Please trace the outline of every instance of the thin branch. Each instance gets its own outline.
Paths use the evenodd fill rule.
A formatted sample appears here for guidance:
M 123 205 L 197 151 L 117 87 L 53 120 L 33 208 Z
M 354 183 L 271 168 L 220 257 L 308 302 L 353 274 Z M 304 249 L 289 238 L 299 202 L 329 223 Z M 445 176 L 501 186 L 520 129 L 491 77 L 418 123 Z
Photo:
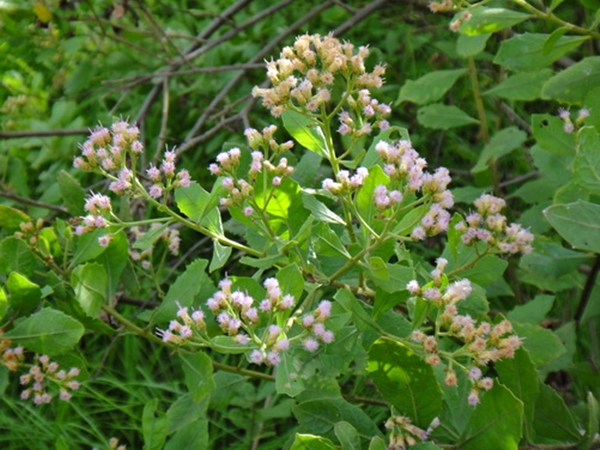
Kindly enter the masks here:
M 597 255 L 591 270 L 588 276 L 577 307 L 574 318 L 576 324 L 579 325 L 580 323 L 591 295 L 592 291 L 595 286 L 597 277 L 600 270 L 600 255 Z
M 20 196 L 9 191 L 2 190 L 0 193 L 0 197 L 8 198 L 14 200 L 18 201 L 20 203 L 29 205 L 43 208 L 65 214 L 69 213 L 67 209 L 61 206 L 54 205 L 30 199 L 29 198 Z
M 36 137 L 49 137 L 64 136 L 83 135 L 87 135 L 91 132 L 89 128 L 82 128 L 78 129 L 69 129 L 47 130 L 39 130 L 17 131 L 0 131 L 0 138 L 9 139 L 23 138 Z

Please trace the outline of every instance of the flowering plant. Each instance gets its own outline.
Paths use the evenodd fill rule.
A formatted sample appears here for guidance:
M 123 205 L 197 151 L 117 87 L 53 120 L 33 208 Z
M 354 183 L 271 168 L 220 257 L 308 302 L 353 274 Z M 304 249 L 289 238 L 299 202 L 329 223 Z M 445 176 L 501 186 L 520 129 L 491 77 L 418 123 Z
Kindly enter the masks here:
M 522 304 L 508 313 L 489 307 L 494 290 L 511 290 L 500 280 L 510 261 L 535 261 L 542 247 L 528 227 L 512 221 L 496 186 L 473 196 L 472 208 L 456 201 L 449 168 L 432 166 L 415 147 L 406 128 L 394 125 L 392 105 L 381 101 L 387 66 L 369 63 L 370 47 L 358 47 L 331 34 L 303 34 L 266 65 L 269 85 L 255 86 L 252 92 L 278 123 L 244 130 L 245 143 L 228 144 L 199 173 L 197 182 L 182 164 L 181 149 L 168 149 L 149 162 L 140 127 L 126 119 L 93 129 L 74 160 L 73 167 L 106 180 L 70 203 L 71 218 L 52 227 L 11 210 L 20 225 L 0 245 L 0 252 L 14 256 L 6 266 L 10 305 L 0 297 L 0 350 L 3 371 L 18 374 L 21 399 L 41 408 L 89 394 L 99 375 L 87 373 L 85 359 L 72 349 L 85 345 L 93 331 L 109 337 L 144 336 L 153 351 L 169 357 L 178 380 L 165 411 L 156 399 L 144 403 L 143 434 L 149 448 L 209 445 L 195 435 L 208 433 L 207 405 L 240 379 L 266 381 L 268 401 L 276 397 L 299 422 L 285 444 L 290 448 L 410 448 L 512 448 L 555 439 L 591 444 L 596 439 L 593 424 L 581 432 L 571 417 L 561 434 L 541 424 L 545 403 L 562 412 L 565 403 L 539 379 L 538 373 L 559 356 L 548 356 L 543 347 L 556 336 L 526 319 Z M 578 152 L 572 164 L 590 173 L 590 151 L 598 141 L 596 130 L 585 122 L 593 113 L 583 107 L 574 122 L 565 108 L 545 125 L 577 140 Z M 455 32 L 483 21 L 480 10 L 447 1 L 432 4 L 432 10 L 458 12 L 450 26 Z M 557 204 L 545 210 L 549 221 L 574 247 L 600 251 L 594 244 L 583 243 L 565 223 L 564 209 L 579 206 Z M 493 165 L 495 146 L 489 145 L 476 165 Z M 188 258 L 195 245 L 208 249 L 213 256 Z M 595 193 L 597 183 L 590 174 L 578 181 Z M 49 273 L 42 288 L 20 272 L 32 278 L 42 271 Z M 589 395 L 591 424 L 594 417 L 595 396 Z M 63 178 L 63 185 L 79 187 L 74 180 Z M 379 408 L 371 414 L 356 404 Z M 109 448 L 124 448 L 112 437 Z M 352 395 L 360 387 L 369 397 Z

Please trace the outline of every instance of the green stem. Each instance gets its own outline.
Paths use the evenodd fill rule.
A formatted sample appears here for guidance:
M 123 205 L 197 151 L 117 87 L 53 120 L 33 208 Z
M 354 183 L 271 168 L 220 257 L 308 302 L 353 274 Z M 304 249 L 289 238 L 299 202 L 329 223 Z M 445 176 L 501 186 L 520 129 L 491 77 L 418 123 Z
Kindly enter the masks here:
M 536 8 L 524 0 L 510 0 L 515 4 L 520 6 L 536 17 L 547 21 L 568 29 L 570 31 L 577 34 L 586 35 L 594 38 L 595 39 L 600 39 L 600 33 L 572 24 L 561 19 L 554 15 L 551 11 L 547 12 L 544 12 Z

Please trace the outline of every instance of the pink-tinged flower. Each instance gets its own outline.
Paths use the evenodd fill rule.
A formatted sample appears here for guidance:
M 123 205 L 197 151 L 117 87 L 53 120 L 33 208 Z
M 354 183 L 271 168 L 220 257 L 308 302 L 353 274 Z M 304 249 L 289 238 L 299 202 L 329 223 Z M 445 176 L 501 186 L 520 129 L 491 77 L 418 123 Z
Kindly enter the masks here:
M 68 401 L 72 398 L 72 394 L 65 390 L 60 390 L 59 395 L 59 399 L 63 401 Z
M 272 351 L 267 354 L 267 360 L 268 364 L 275 366 L 279 364 L 281 360 L 279 353 L 275 351 Z
M 132 141 L 131 148 L 132 152 L 138 154 L 142 153 L 144 149 L 143 145 L 140 141 L 136 140 L 133 143 Z
M 289 309 L 289 308 L 293 307 L 295 303 L 295 297 L 289 294 L 286 294 L 282 299 L 280 303 L 279 304 L 279 308 L 283 310 Z
M 475 381 L 479 380 L 482 376 L 482 372 L 480 368 L 475 366 L 473 367 L 471 367 L 468 373 L 469 378 Z
M 412 280 L 407 284 L 406 288 L 412 295 L 416 295 L 420 294 L 421 290 L 421 289 L 418 282 L 416 280 Z
M 264 361 L 264 356 L 262 352 L 258 350 L 253 350 L 250 355 L 250 359 L 252 363 L 257 364 L 262 364 Z
M 153 184 L 149 189 L 148 194 L 153 198 L 158 198 L 162 196 L 164 191 L 163 190 L 162 186 L 161 186 L 157 184 Z
M 483 389 L 485 390 L 489 390 L 493 387 L 494 381 L 493 379 L 489 377 L 484 377 L 486 378 L 482 378 L 478 383 L 478 386 Z
M 313 338 L 309 338 L 305 340 L 304 339 L 303 344 L 302 344 L 306 351 L 312 352 L 316 351 L 318 349 L 319 345 L 317 340 Z
M 474 390 L 472 390 L 468 397 L 467 401 L 469 405 L 474 406 L 475 406 L 480 402 L 479 395 L 478 391 Z
M 571 119 L 570 118 L 570 111 L 567 109 L 561 107 L 561 108 L 558 109 L 559 117 L 563 120 Z
M 151 180 L 155 182 L 159 182 L 161 178 L 161 174 L 160 169 L 159 169 L 153 165 L 151 165 L 149 169 L 146 169 L 146 173 Z
M 286 338 L 282 338 L 275 343 L 273 347 L 274 350 L 281 352 L 281 351 L 285 351 L 289 349 L 290 343 L 288 339 Z
M 190 175 L 188 171 L 184 169 L 182 169 L 176 175 L 178 187 L 187 188 L 191 185 L 191 179 Z
M 107 247 L 110 243 L 112 239 L 113 236 L 109 234 L 101 236 L 98 239 L 98 244 L 102 247 Z

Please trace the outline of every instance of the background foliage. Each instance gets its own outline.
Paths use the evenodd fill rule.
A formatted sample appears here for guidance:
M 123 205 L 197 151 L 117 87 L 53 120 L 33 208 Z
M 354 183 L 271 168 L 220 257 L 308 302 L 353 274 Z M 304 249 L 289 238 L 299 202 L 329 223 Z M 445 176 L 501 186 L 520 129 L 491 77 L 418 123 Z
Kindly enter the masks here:
M 0 365 L 0 438 L 3 448 L 116 448 L 112 438 L 133 448 L 196 448 L 385 448 L 385 427 L 391 405 L 423 428 L 438 414 L 444 425 L 416 448 L 553 448 L 591 448 L 598 429 L 600 292 L 597 281 L 600 264 L 598 148 L 600 144 L 600 68 L 597 0 L 457 2 L 455 10 L 435 14 L 422 1 L 133 1 L 30 1 L 0 1 L 0 309 L 0 326 L 7 337 L 37 353 L 51 353 L 62 366 L 80 366 L 82 385 L 70 401 L 37 406 L 20 399 L 19 377 Z M 264 63 L 301 34 L 330 32 L 357 45 L 370 45 L 369 64 L 386 63 L 386 84 L 376 93 L 380 102 L 392 104 L 391 124 L 406 128 L 414 145 L 433 167 L 449 167 L 457 212 L 468 215 L 471 202 L 485 192 L 507 199 L 509 217 L 536 233 L 532 252 L 522 257 L 483 259 L 463 275 L 480 286 L 480 300 L 473 313 L 508 318 L 525 343 L 514 359 L 500 360 L 489 372 L 500 380 L 475 409 L 465 402 L 470 386 L 463 375 L 454 390 L 426 381 L 445 376 L 434 372 L 416 392 L 417 414 L 408 414 L 402 399 L 392 398 L 404 381 L 379 374 L 373 362 L 403 363 L 414 371 L 432 370 L 395 342 L 377 339 L 380 328 L 404 338 L 412 328 L 406 320 L 407 280 L 431 270 L 438 255 L 449 257 L 455 236 L 435 237 L 411 247 L 416 271 L 409 273 L 372 259 L 369 274 L 386 293 L 364 302 L 341 288 L 327 293 L 335 302 L 340 333 L 347 319 L 356 326 L 315 361 L 301 388 L 282 385 L 283 370 L 257 369 L 239 355 L 214 352 L 184 353 L 162 345 L 152 327 L 174 317 L 173 301 L 188 298 L 203 304 L 226 274 L 237 276 L 246 289 L 260 292 L 260 278 L 276 274 L 270 265 L 257 263 L 236 248 L 231 252 L 196 230 L 181 228 L 181 256 L 173 257 L 158 243 L 148 270 L 127 258 L 128 240 L 120 234 L 105 251 L 84 237 L 68 248 L 70 218 L 83 214 L 85 190 L 106 191 L 106 180 L 73 168 L 73 159 L 90 128 L 124 117 L 138 125 L 146 149 L 141 162 L 158 164 L 165 146 L 177 148 L 179 163 L 203 189 L 197 195 L 220 194 L 207 168 L 219 152 L 245 145 L 244 128 L 263 128 L 275 121 L 250 93 L 254 85 L 266 87 Z M 232 239 L 252 246 L 258 241 L 223 210 L 223 226 Z M 153 217 L 158 208 L 145 208 L 135 201 L 118 203 L 122 217 Z M 309 158 L 305 185 L 316 189 L 329 168 Z M 33 241 L 13 236 L 21 221 L 40 221 Z M 327 219 L 315 229 L 332 242 Z M 110 285 L 108 294 L 95 298 L 95 284 Z M 384 313 L 393 308 L 401 318 L 392 323 Z M 590 117 L 580 118 L 579 109 L 589 109 Z

